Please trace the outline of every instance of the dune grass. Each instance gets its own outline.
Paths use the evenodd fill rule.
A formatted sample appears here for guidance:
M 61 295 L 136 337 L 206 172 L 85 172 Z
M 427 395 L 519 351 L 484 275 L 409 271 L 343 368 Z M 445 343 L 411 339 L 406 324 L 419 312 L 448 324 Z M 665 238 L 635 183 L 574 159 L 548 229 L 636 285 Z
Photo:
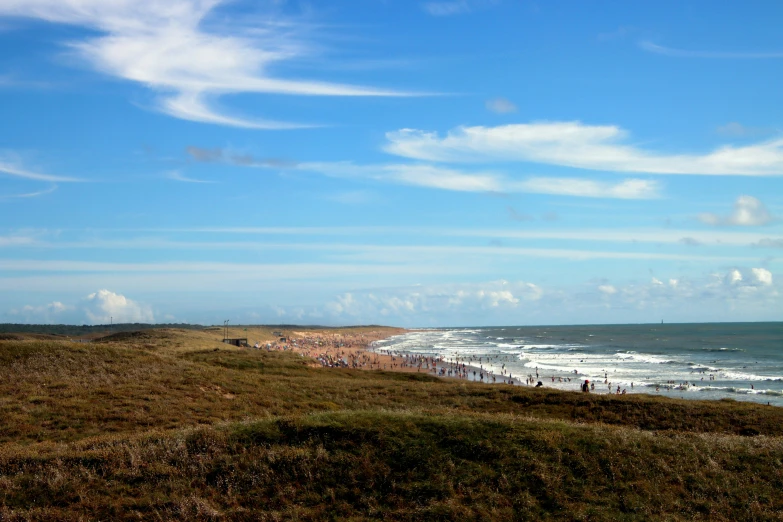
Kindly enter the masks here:
M 90 344 L 21 337 L 0 341 L 0 515 L 0 520 L 530 520 L 553 517 L 577 520 L 647 520 L 651 519 L 758 520 L 783 519 L 783 409 L 730 401 L 699 402 L 638 395 L 612 396 L 440 380 L 425 374 L 311 368 L 299 354 L 236 349 L 220 344 L 220 332 L 166 330 L 117 334 Z

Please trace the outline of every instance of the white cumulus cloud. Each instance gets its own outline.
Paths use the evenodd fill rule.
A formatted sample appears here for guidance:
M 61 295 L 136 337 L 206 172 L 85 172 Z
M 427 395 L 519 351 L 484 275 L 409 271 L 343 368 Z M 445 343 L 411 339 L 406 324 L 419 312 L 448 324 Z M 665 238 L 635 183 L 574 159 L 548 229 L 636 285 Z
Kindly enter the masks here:
M 27 323 L 45 323 L 108 324 L 113 321 L 115 323 L 151 323 L 155 322 L 153 311 L 151 307 L 130 299 L 123 295 L 103 289 L 92 293 L 77 302 L 70 304 L 56 301 L 43 305 L 28 305 L 10 310 L 6 313 L 12 321 L 19 321 Z
M 12 321 L 33 322 L 47 323 L 62 322 L 67 315 L 66 313 L 74 309 L 73 306 L 66 305 L 58 301 L 54 301 L 44 305 L 35 306 L 31 305 L 25 305 L 21 308 L 9 310 L 8 314 Z
M 727 216 L 723 216 L 712 213 L 703 213 L 699 215 L 699 220 L 706 224 L 717 226 L 756 226 L 765 225 L 773 221 L 773 217 L 762 202 L 754 197 L 746 195 L 741 195 L 735 203 L 733 212 Z
M 755 281 L 763 285 L 772 285 L 772 274 L 769 270 L 762 268 L 752 268 L 751 270 Z
M 443 313 L 448 313 L 457 316 L 474 313 L 480 315 L 496 313 L 506 314 L 515 310 L 524 303 L 538 302 L 546 294 L 542 288 L 532 283 L 500 280 L 481 283 L 472 283 L 429 285 L 346 293 L 339 296 L 325 305 L 324 310 L 335 320 L 372 322 L 376 318 L 381 317 L 393 320 L 409 322 L 418 317 L 430 317 Z
M 112 321 L 119 323 L 150 322 L 154 322 L 154 318 L 152 309 L 129 299 L 122 295 L 103 289 L 88 295 L 82 304 L 85 313 L 90 322 L 95 323 L 108 323 Z
M 727 275 L 726 280 L 728 284 L 735 285 L 741 284 L 743 280 L 743 277 L 740 271 L 736 269 L 732 269 Z

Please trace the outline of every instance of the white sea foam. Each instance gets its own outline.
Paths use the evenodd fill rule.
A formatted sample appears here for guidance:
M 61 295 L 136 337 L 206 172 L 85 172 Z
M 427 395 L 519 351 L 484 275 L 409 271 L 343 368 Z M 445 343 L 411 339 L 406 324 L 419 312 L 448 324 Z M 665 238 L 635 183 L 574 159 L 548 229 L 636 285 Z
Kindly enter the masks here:
M 665 338 L 657 339 L 658 346 L 647 342 L 630 341 L 624 347 L 622 338 L 612 335 L 617 340 L 609 342 L 609 337 L 585 332 L 581 335 L 563 334 L 562 343 L 554 339 L 562 334 L 553 331 L 552 335 L 535 335 L 512 329 L 502 332 L 498 329 L 423 330 L 399 336 L 375 345 L 388 349 L 420 355 L 433 355 L 479 367 L 494 373 L 498 380 L 507 377 L 502 375 L 503 368 L 519 379 L 532 374 L 537 366 L 540 380 L 548 387 L 573 390 L 586 378 L 594 382 L 598 393 L 614 392 L 618 385 L 629 393 L 638 392 L 653 393 L 654 387 L 659 386 L 659 393 L 716 398 L 732 395 L 749 398 L 756 397 L 765 403 L 769 399 L 783 406 L 783 373 L 776 373 L 778 362 L 742 367 L 755 359 L 748 356 L 747 361 L 738 360 L 746 349 L 727 346 L 701 346 L 684 343 L 681 352 Z M 686 382 L 692 384 L 680 390 L 677 385 Z M 707 381 L 707 373 L 714 375 L 715 381 Z M 751 383 L 757 383 L 759 390 L 750 389 Z M 613 384 L 610 390 L 604 379 Z
M 765 376 L 735 371 L 720 371 L 720 376 L 726 378 L 737 380 L 760 381 L 779 381 L 783 380 L 780 376 Z
M 564 345 L 550 344 L 525 344 L 522 348 L 529 349 L 563 349 L 573 347 L 581 347 L 580 345 L 562 344 Z
M 669 359 L 654 355 L 646 354 L 639 354 L 635 352 L 617 352 L 615 355 L 619 358 L 627 360 L 637 361 L 643 363 L 658 364 L 677 363 L 682 362 L 673 359 Z

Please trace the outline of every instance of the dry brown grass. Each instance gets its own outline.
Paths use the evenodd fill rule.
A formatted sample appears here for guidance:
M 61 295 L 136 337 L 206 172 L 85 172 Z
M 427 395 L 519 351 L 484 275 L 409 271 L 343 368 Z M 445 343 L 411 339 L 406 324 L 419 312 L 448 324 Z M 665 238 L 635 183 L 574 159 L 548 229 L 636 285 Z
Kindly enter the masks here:
M 638 395 L 605 396 L 439 380 L 429 375 L 313 368 L 299 354 L 241 349 L 221 344 L 222 331 L 153 330 L 132 334 L 118 334 L 90 344 L 24 337 L 0 341 L 0 508 L 0 520 L 97 520 L 144 519 L 179 520 L 462 519 L 522 520 L 553 515 L 568 519 L 779 519 L 783 517 L 783 409 L 743 403 L 686 401 Z M 273 329 L 233 329 L 229 335 L 271 342 Z M 395 331 L 370 328 L 345 332 L 373 337 Z

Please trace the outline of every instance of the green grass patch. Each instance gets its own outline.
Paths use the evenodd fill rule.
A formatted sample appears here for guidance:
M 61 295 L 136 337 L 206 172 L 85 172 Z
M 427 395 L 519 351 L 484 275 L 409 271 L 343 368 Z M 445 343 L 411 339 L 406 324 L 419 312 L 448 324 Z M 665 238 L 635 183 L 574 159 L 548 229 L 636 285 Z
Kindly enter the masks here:
M 294 353 L 230 349 L 220 345 L 214 333 L 147 330 L 139 335 L 122 333 L 92 344 L 44 339 L 0 340 L 0 505 L 0 520 L 432 520 L 529 520 L 559 518 L 578 520 L 770 520 L 783 518 L 783 409 L 735 401 L 700 402 L 639 395 L 598 395 L 437 379 L 429 374 L 314 368 Z

